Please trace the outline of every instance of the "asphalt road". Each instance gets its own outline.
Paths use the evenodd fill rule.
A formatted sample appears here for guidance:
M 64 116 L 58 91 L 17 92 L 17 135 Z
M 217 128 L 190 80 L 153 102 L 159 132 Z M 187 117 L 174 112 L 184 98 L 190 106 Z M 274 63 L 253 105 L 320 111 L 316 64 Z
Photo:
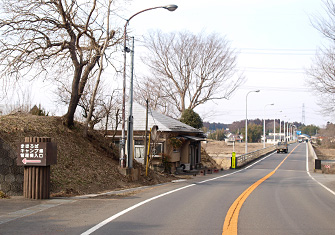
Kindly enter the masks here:
M 125 196 L 108 195 L 86 199 L 67 199 L 47 200 L 32 206 L 32 201 L 27 201 L 30 211 L 20 207 L 19 201 L 15 207 L 7 207 L 0 201 L 0 213 L 7 216 L 0 216 L 0 234 L 123 234 L 237 234 L 335 234 L 335 195 L 323 188 L 306 173 L 306 143 L 290 145 L 289 151 L 295 150 L 288 154 L 272 154 L 251 165 L 247 169 L 225 171 L 218 174 L 198 176 L 191 180 L 140 189 L 128 192 L 124 192 Z

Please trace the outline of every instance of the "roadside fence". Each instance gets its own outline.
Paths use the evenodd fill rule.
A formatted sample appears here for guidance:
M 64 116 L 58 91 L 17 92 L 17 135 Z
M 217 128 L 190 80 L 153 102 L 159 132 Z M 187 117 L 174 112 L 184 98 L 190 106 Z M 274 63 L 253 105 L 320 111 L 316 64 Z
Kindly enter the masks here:
M 277 148 L 277 144 L 266 147 L 252 152 L 234 157 L 231 157 L 231 167 L 232 169 L 237 168 L 239 168 L 255 160 L 272 152 L 276 150 Z M 288 143 L 289 145 L 296 142 L 297 141 L 289 141 Z
M 318 158 L 311 143 L 309 141 L 308 143 L 308 155 L 313 157 L 314 159 L 314 172 L 319 172 L 331 174 L 335 174 L 335 160 L 322 159 L 318 159 Z
M 239 168 L 251 162 L 252 161 L 276 150 L 276 145 L 274 145 L 254 151 L 249 153 L 238 156 L 236 156 L 235 161 L 234 163 L 234 159 L 232 156 L 232 163 L 231 168 Z

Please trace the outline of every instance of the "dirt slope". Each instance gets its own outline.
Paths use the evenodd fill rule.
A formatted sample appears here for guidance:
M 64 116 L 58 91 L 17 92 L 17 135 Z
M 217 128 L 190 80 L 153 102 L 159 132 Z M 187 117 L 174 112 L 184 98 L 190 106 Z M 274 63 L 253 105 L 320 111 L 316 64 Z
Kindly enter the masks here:
M 25 137 L 33 136 L 44 137 L 51 137 L 53 142 L 57 142 L 57 158 L 58 164 L 51 166 L 51 184 L 52 195 L 70 195 L 94 193 L 110 190 L 148 185 L 171 181 L 172 176 L 160 174 L 156 172 L 150 171 L 148 176 L 144 176 L 145 170 L 141 169 L 142 175 L 139 181 L 133 182 L 127 177 L 119 173 L 118 166 L 118 161 L 116 155 L 117 150 L 112 148 L 98 132 L 94 132 L 87 138 L 82 138 L 82 127 L 78 122 L 73 130 L 69 129 L 63 125 L 60 117 L 45 117 L 19 113 L 12 115 L 0 116 L 0 138 L 10 144 L 16 152 L 17 142 L 23 142 Z M 140 165 L 135 163 L 135 168 L 140 168 Z

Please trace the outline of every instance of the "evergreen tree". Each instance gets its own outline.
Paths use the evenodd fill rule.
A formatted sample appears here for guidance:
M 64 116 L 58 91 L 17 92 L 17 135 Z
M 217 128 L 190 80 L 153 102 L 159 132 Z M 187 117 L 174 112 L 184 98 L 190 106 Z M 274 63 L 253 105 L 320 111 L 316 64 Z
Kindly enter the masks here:
M 182 114 L 180 121 L 186 124 L 195 128 L 199 129 L 203 127 L 203 122 L 200 116 L 195 112 L 191 109 L 186 109 Z

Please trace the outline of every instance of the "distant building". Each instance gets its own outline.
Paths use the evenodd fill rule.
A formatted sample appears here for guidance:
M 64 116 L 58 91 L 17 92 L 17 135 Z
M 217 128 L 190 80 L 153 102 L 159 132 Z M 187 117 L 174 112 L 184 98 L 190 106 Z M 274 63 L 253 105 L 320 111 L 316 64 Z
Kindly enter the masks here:
M 225 143 L 228 145 L 232 145 L 236 142 L 241 143 L 243 138 L 243 136 L 239 135 L 231 134 L 233 133 L 229 133 L 225 136 L 227 136 L 227 138 L 225 138 Z
M 271 144 L 276 144 L 281 141 L 284 141 L 285 139 L 285 134 L 283 133 L 275 133 L 275 136 L 274 133 L 268 133 L 270 134 L 265 137 L 265 139 L 266 143 Z M 263 143 L 263 139 L 264 139 L 262 135 L 262 141 Z

